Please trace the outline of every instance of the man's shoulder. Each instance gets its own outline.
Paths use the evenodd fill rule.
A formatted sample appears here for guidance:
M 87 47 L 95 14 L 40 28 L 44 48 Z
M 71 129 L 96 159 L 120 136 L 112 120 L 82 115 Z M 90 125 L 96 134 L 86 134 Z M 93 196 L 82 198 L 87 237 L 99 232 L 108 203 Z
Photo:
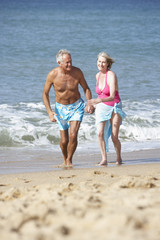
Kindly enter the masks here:
M 59 67 L 55 67 L 57 68 L 53 68 L 48 74 L 49 77 L 55 78 L 57 75 L 59 71 Z
M 72 67 L 72 71 L 76 73 L 77 74 L 82 74 L 82 70 L 80 68 L 73 66 Z
M 49 73 L 50 74 L 57 74 L 59 71 L 59 67 L 56 67 L 52 69 Z

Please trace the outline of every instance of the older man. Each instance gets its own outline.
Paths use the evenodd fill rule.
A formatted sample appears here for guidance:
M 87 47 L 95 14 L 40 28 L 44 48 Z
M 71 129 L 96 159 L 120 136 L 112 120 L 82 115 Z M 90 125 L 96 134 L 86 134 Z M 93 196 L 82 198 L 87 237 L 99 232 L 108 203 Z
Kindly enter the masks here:
M 44 88 L 43 95 L 43 100 L 50 119 L 53 122 L 57 121 L 59 126 L 60 132 L 60 146 L 63 154 L 64 160 L 64 166 L 72 166 L 72 158 L 75 151 L 77 147 L 77 139 L 78 133 L 83 116 L 84 112 L 84 107 L 87 113 L 93 113 L 94 109 L 91 105 L 87 105 L 86 108 L 84 102 L 81 97 L 81 96 L 78 88 L 80 84 L 85 94 L 86 99 L 88 100 L 92 98 L 91 92 L 86 81 L 82 72 L 79 68 L 72 66 L 72 60 L 70 51 L 61 49 L 57 54 L 56 58 L 59 66 L 51 70 L 48 75 L 46 81 Z M 51 108 L 49 98 L 49 94 L 52 84 L 54 88 L 56 104 L 55 105 L 55 112 Z

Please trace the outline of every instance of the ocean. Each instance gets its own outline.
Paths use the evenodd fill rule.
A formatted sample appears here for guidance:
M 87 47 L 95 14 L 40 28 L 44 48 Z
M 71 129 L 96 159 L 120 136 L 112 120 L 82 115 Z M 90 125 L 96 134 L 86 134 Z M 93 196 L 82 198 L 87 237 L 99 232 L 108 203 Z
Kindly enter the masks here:
M 68 1 L 48 0 L 44 1 L 40 0 L 0 0 L 0 55 L 1 59 L 0 78 L 0 162 L 7 161 L 12 161 L 13 155 L 7 153 L 15 150 L 17 159 L 23 156 L 17 152 L 24 152 L 23 158 L 27 157 L 27 150 L 32 151 L 34 156 L 40 151 L 50 151 L 54 153 L 59 151 L 59 135 L 58 124 L 50 122 L 42 100 L 42 91 L 48 72 L 57 66 L 56 55 L 59 49 L 65 48 L 71 52 L 73 65 L 81 69 L 92 92 L 93 97 L 97 97 L 95 90 L 97 68 L 96 63 L 98 52 L 105 51 L 116 60 L 112 68 L 118 78 L 120 95 L 123 105 L 123 110 L 127 115 L 121 126 L 119 135 L 122 145 L 122 151 L 133 151 L 143 149 L 160 148 L 160 96 L 159 91 L 160 67 L 160 0 L 117 0 L 113 1 L 105 0 L 98 1 L 94 0 Z M 95 115 L 85 114 L 78 136 L 79 143 L 77 151 L 99 152 L 95 126 Z M 51 89 L 50 96 L 51 105 L 54 110 L 55 101 L 54 89 Z M 110 140 L 110 152 L 115 150 Z M 82 89 L 80 87 L 81 96 L 85 99 Z

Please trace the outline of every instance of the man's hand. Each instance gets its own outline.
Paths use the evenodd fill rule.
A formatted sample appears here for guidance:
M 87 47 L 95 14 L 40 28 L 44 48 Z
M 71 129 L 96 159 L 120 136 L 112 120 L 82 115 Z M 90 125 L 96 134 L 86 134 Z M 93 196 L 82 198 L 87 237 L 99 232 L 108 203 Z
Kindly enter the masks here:
M 50 112 L 49 114 L 49 118 L 51 122 L 56 122 L 56 115 L 58 115 L 54 112 Z
M 89 105 L 89 103 L 85 108 L 85 112 L 90 113 L 90 114 L 94 113 L 95 109 L 93 105 Z

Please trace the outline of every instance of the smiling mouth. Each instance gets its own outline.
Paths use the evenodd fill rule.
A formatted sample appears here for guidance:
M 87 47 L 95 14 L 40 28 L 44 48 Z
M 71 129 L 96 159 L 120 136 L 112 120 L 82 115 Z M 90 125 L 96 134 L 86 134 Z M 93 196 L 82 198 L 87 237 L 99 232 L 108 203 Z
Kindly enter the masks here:
M 71 66 L 68 66 L 66 69 L 70 71 L 72 68 Z

